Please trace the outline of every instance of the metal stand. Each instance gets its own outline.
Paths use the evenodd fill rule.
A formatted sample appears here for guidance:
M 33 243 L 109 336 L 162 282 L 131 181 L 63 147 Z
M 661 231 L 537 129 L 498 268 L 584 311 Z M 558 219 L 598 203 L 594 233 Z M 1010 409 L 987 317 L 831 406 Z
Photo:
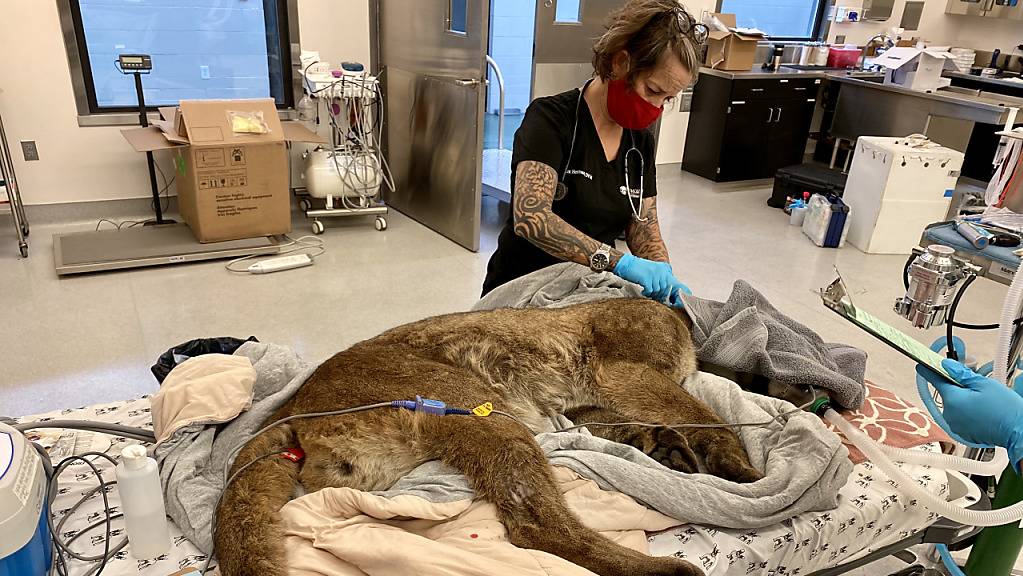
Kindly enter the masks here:
M 152 151 L 146 151 L 147 164 L 153 200 L 153 206 L 156 217 L 155 221 L 151 222 L 146 222 L 145 225 L 159 225 L 176 223 L 171 219 L 164 219 L 160 196 L 160 192 L 156 176 L 154 159 Z M 148 127 L 149 125 L 141 77 L 142 73 L 140 70 L 129 73 L 134 76 L 134 81 L 136 90 L 140 122 L 143 128 Z
M 12 158 L 3 125 L 2 117 L 0 117 L 0 187 L 5 188 L 13 219 L 17 233 L 20 252 L 23 259 L 28 257 L 28 247 L 27 238 L 30 231 L 16 177 Z

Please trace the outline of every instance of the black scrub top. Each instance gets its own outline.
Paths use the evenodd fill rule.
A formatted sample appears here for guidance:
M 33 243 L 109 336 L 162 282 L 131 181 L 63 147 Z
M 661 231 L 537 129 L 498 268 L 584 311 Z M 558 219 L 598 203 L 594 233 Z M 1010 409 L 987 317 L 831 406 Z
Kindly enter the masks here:
M 515 170 L 521 161 L 537 161 L 554 168 L 568 188 L 564 198 L 554 198 L 552 212 L 588 236 L 611 246 L 624 231 L 633 215 L 625 187 L 626 152 L 634 146 L 639 152 L 628 153 L 629 182 L 633 189 L 633 204 L 638 193 L 639 179 L 643 178 L 643 197 L 656 196 L 655 148 L 652 130 L 624 130 L 617 157 L 608 163 L 588 106 L 579 100 L 580 89 L 574 89 L 554 96 L 539 98 L 531 103 L 514 138 L 511 180 L 514 206 Z M 483 295 L 506 282 L 561 261 L 513 232 L 514 216 L 513 210 L 499 237 L 497 249 L 490 260 L 483 288 Z M 568 158 L 578 102 L 578 130 L 572 159 Z

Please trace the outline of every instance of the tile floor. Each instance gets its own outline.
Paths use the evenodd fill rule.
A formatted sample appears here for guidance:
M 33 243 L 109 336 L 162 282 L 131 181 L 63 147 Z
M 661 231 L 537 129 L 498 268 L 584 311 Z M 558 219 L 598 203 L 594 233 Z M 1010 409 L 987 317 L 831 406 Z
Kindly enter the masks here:
M 91 229 L 95 222 L 33 223 L 30 259 L 19 260 L 13 231 L 5 217 L 0 222 L 0 412 L 11 416 L 132 397 L 154 391 L 157 386 L 148 369 L 160 353 L 177 343 L 197 337 L 231 335 L 291 345 L 310 361 L 321 361 L 338 350 L 392 326 L 428 316 L 467 309 L 476 300 L 506 207 L 485 197 L 481 252 L 471 253 L 409 219 L 393 212 L 387 232 L 375 232 L 371 219 L 331 221 L 323 237 L 328 250 L 314 266 L 265 276 L 231 275 L 218 262 L 60 278 L 53 271 L 51 233 Z M 836 265 L 852 289 L 856 303 L 929 343 L 941 335 L 941 330 L 913 331 L 890 310 L 902 288 L 900 276 L 905 257 L 866 255 L 851 247 L 836 250 L 815 248 L 781 211 L 766 207 L 767 187 L 716 185 L 668 165 L 659 169 L 659 210 L 664 234 L 677 275 L 699 295 L 724 300 L 736 279 L 743 278 L 762 291 L 781 310 L 818 331 L 826 340 L 850 343 L 869 351 L 868 378 L 915 400 L 913 364 L 822 307 L 815 291 L 833 280 Z M 983 279 L 975 284 L 960 309 L 963 322 L 995 322 L 1005 288 Z M 985 360 L 993 354 L 995 335 L 983 333 L 969 336 L 970 351 Z M 865 568 L 862 574 L 886 574 L 905 566 L 894 560 Z M 296 234 L 309 230 L 305 223 L 296 220 Z

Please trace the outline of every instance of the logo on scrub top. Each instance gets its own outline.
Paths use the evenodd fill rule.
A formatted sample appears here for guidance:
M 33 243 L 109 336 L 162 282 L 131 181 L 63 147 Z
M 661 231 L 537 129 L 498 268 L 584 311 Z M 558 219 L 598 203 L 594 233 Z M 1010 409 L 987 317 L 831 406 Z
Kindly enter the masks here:
M 625 186 L 623 184 L 620 188 L 620 193 L 623 195 L 629 195 L 632 199 L 640 198 L 641 193 L 641 189 L 629 189 Z

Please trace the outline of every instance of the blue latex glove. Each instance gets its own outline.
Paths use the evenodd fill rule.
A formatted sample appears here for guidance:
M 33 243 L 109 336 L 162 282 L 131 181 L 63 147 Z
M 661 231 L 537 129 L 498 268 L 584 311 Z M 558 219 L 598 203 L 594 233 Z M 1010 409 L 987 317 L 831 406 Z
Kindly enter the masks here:
M 626 280 L 639 285 L 643 287 L 643 296 L 657 301 L 663 302 L 671 296 L 676 287 L 680 285 L 687 290 L 674 276 L 670 264 L 663 262 L 658 262 L 636 257 L 630 254 L 623 254 L 612 271 L 617 275 Z
M 684 303 L 681 297 L 683 295 L 687 295 L 692 296 L 692 291 L 684 284 L 676 279 L 672 287 L 671 294 L 669 298 L 669 302 L 672 307 L 680 309 L 684 309 Z
M 917 373 L 935 387 L 943 401 L 943 414 L 948 424 L 955 433 L 974 443 L 1001 446 L 1007 449 L 1012 464 L 1019 472 L 1019 464 L 1023 457 L 1023 399 L 1017 391 L 1009 388 L 992 379 L 977 374 L 960 363 L 949 359 L 943 359 L 942 367 L 961 387 L 955 385 L 923 365 L 917 367 Z

